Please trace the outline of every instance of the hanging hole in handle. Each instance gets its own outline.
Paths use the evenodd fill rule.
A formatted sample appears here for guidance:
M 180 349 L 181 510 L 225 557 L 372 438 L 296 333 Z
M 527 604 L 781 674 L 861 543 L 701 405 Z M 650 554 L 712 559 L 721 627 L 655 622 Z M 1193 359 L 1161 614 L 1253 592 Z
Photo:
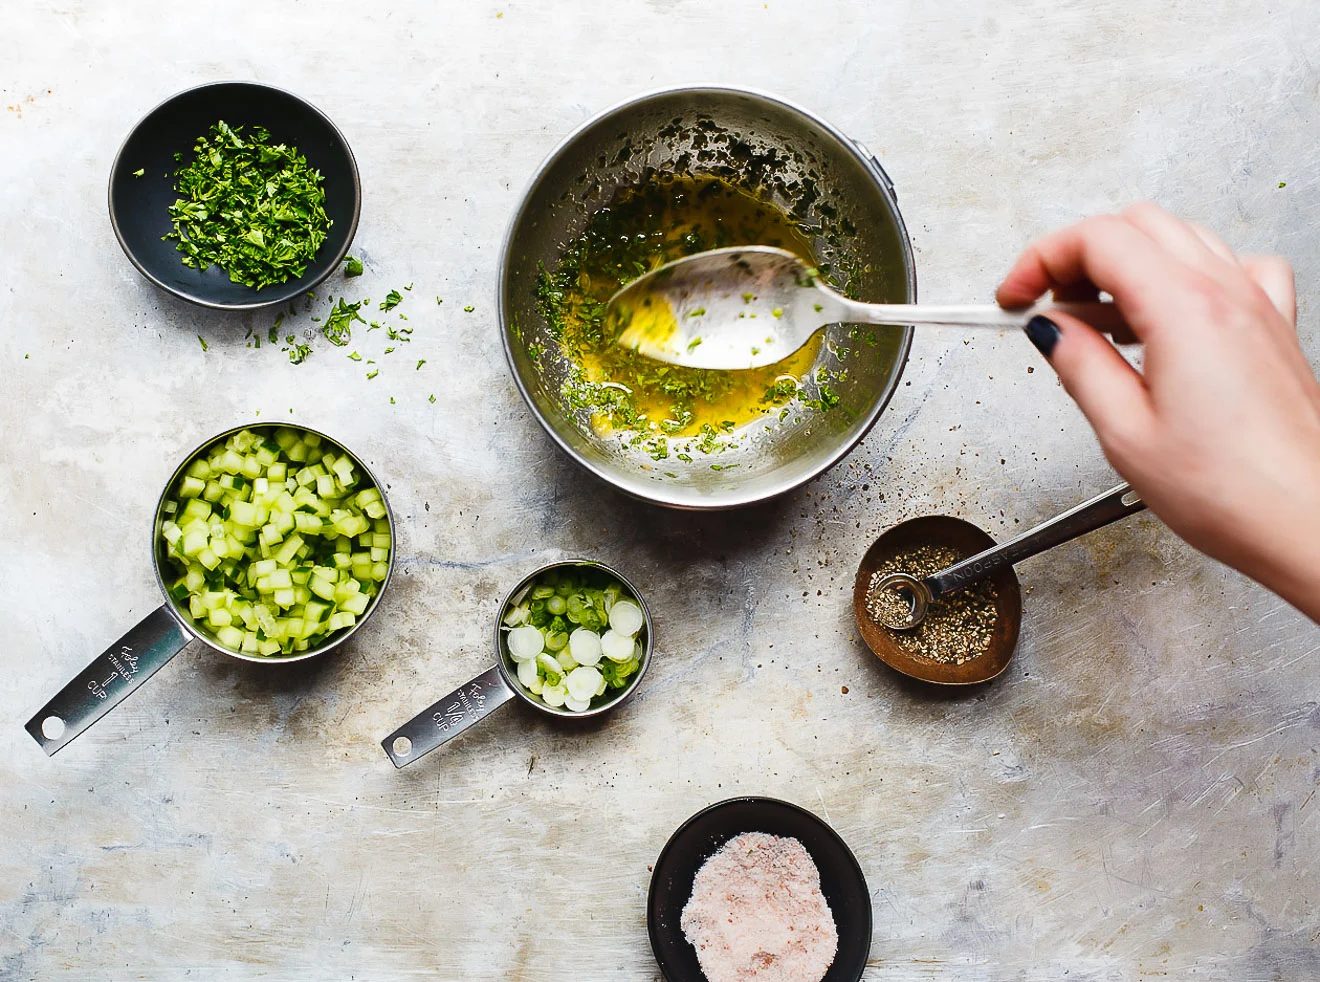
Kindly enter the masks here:
M 396 757 L 404 758 L 410 755 L 412 750 L 412 742 L 407 736 L 397 736 L 391 744 L 392 751 Z
M 1124 507 L 1132 507 L 1143 502 L 1139 494 L 1136 490 L 1131 490 L 1122 496 L 1121 503 Z
M 49 740 L 58 740 L 64 735 L 66 728 L 65 722 L 62 718 L 53 715 L 45 718 L 41 724 L 41 731 L 44 737 Z

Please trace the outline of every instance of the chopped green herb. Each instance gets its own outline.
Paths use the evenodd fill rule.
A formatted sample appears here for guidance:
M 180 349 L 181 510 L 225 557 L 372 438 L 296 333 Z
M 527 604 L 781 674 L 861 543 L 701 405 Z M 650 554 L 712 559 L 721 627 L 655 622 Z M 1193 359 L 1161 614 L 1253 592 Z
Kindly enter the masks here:
M 282 349 L 288 351 L 289 359 L 292 364 L 300 364 L 310 355 L 311 351 L 310 346 L 304 343 L 297 343 L 291 338 L 289 343 L 293 346 L 288 349 Z
M 771 312 L 773 317 L 777 319 L 782 318 L 783 312 L 782 308 L 778 307 L 773 308 Z
M 140 168 L 133 172 L 133 176 L 140 178 L 145 175 L 145 168 Z
M 690 352 L 694 350 L 694 349 L 701 344 L 703 339 L 700 337 L 695 337 L 687 346 L 687 350 Z
M 406 286 L 404 288 L 405 291 L 412 291 L 415 284 L 411 282 Z
M 358 361 L 362 361 L 362 356 L 356 351 L 352 351 L 347 357 L 351 360 Z
M 231 281 L 259 289 L 301 276 L 325 240 L 332 222 L 326 214 L 323 178 L 296 149 L 283 144 L 271 144 L 268 130 L 254 125 L 246 136 L 243 127 L 232 127 L 220 120 L 194 144 L 192 161 L 175 172 L 177 200 L 168 209 L 174 228 L 163 239 L 175 241 L 184 265 L 204 270 L 215 264 L 228 273 Z
M 345 346 L 351 339 L 353 321 L 367 323 L 360 314 L 361 302 L 351 304 L 341 297 L 328 314 L 321 328 L 323 335 L 335 346 Z
M 391 289 L 388 293 L 385 300 L 379 305 L 379 309 L 386 311 L 390 310 L 397 306 L 403 299 L 402 295 L 397 290 Z
M 823 310 L 823 306 L 819 303 L 813 304 L 814 311 L 818 313 Z
M 197 336 L 200 343 L 201 347 L 204 352 L 209 350 L 209 346 L 205 339 L 199 334 Z
M 392 346 L 384 349 L 384 354 L 392 353 L 396 348 Z
M 436 300 L 437 305 L 442 305 L 444 301 L 443 300 L 443 299 L 438 296 L 437 295 Z
M 392 396 L 390 396 L 390 404 L 392 405 L 396 404 L 395 402 L 395 398 Z
M 364 271 L 364 266 L 361 260 L 352 256 L 345 256 L 345 268 L 344 273 L 345 277 L 354 277 L 361 276 Z
M 367 373 L 366 377 L 368 380 L 373 379 L 379 374 L 379 369 L 375 369 Z
M 473 312 L 476 308 L 472 305 L 467 305 L 463 308 L 465 312 Z
M 746 292 L 742 294 L 742 298 L 745 304 L 749 304 L 756 299 L 756 295 L 750 292 Z
M 433 393 L 429 397 L 429 402 L 433 404 L 436 402 L 436 397 Z
M 697 317 L 705 315 L 706 311 L 706 308 L 702 307 L 693 310 L 688 313 L 687 317 Z
M 369 322 L 368 331 L 378 329 L 379 329 L 383 326 L 378 322 L 374 320 Z
M 417 362 L 415 370 L 419 370 L 426 363 L 426 359 L 421 359 Z
M 1286 187 L 1286 182 L 1280 181 L 1278 184 L 1278 188 L 1281 189 Z

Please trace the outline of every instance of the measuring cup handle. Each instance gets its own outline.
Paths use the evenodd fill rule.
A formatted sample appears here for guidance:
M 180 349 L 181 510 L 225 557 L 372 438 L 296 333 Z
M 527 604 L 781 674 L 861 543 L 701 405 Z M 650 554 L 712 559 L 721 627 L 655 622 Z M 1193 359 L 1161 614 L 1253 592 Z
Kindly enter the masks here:
M 1009 566 L 1143 510 L 1147 507 L 1129 485 L 1124 483 L 1047 521 L 1036 526 L 1013 539 L 977 554 L 925 579 L 933 599 L 982 579 L 1005 566 Z
M 505 680 L 499 666 L 494 666 L 438 701 L 384 739 L 381 746 L 398 769 L 411 763 L 458 735 L 512 698 L 514 693 Z
M 193 638 L 166 605 L 162 605 L 142 620 L 92 662 L 54 697 L 24 727 L 50 757 L 114 708 L 180 651 Z

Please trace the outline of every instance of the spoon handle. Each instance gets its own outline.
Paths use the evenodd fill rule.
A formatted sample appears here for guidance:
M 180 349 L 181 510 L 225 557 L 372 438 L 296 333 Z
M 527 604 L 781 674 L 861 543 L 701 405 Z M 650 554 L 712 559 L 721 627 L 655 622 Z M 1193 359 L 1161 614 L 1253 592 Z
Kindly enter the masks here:
M 1017 537 L 986 550 L 927 577 L 924 581 L 934 599 L 984 578 L 1005 565 L 1011 565 L 1143 510 L 1147 507 L 1134 490 L 1125 483 L 1036 526 Z
M 1023 327 L 1035 316 L 1060 311 L 1081 319 L 1099 331 L 1107 333 L 1126 328 L 1126 322 L 1113 302 L 1067 303 L 1042 302 L 1026 308 L 1005 309 L 996 305 L 871 304 L 847 301 L 848 321 L 856 322 L 899 325 L 921 325 L 993 328 L 1003 330 Z

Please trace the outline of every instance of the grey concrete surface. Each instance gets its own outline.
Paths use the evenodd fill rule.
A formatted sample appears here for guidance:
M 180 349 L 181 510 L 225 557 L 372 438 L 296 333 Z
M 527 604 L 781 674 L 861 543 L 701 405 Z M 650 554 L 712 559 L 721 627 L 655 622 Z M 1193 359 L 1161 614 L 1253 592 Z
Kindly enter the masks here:
M 924 299 L 981 302 L 1030 236 L 1086 213 L 1150 196 L 1219 230 L 1239 249 L 1284 251 L 1297 264 L 1307 353 L 1319 355 L 1314 296 L 1320 283 L 1320 7 L 1311 2 L 801 0 L 201 4 L 37 0 L 7 5 L 0 117 L 0 395 L 0 979 L 657 979 L 643 921 L 649 864 L 678 823 L 705 804 L 741 792 L 783 796 L 825 816 L 855 849 L 875 895 L 870 980 L 1320 979 L 1320 632 L 1296 612 L 1143 517 L 1027 563 L 1024 638 L 1007 676 L 978 692 L 934 694 L 894 677 L 857 642 L 848 595 L 855 563 L 878 531 L 917 513 L 956 513 L 1003 535 L 1114 482 L 1087 428 L 1035 351 L 1019 336 L 919 335 L 898 397 L 862 446 L 831 474 L 775 505 L 726 516 L 666 515 L 590 482 L 549 443 L 518 398 L 497 343 L 494 297 L 498 243 L 527 178 L 557 140 L 595 111 L 646 88 L 696 81 L 754 85 L 803 103 L 870 145 L 891 172 L 913 237 Z M 148 561 L 148 526 L 160 485 L 191 446 L 235 423 L 292 418 L 339 436 L 388 481 L 401 528 L 398 578 L 381 613 L 339 655 L 299 668 L 261 670 L 190 647 L 129 701 L 53 760 L 44 757 L 20 724 L 94 655 L 159 601 Z M 379 378 L 326 349 L 298 368 L 242 339 L 268 315 L 225 316 L 176 303 L 143 280 L 121 255 L 106 218 L 105 183 L 115 149 L 138 117 L 172 91 L 222 77 L 261 80 L 292 89 L 328 111 L 357 151 L 366 193 L 355 250 L 368 264 L 355 296 L 415 282 L 412 348 L 382 360 Z M 643 692 L 619 715 L 573 730 L 511 708 L 415 766 L 396 772 L 376 743 L 398 723 L 490 663 L 488 625 L 501 594 L 535 563 L 576 553 L 600 557 L 633 575 L 654 603 L 659 651 Z

